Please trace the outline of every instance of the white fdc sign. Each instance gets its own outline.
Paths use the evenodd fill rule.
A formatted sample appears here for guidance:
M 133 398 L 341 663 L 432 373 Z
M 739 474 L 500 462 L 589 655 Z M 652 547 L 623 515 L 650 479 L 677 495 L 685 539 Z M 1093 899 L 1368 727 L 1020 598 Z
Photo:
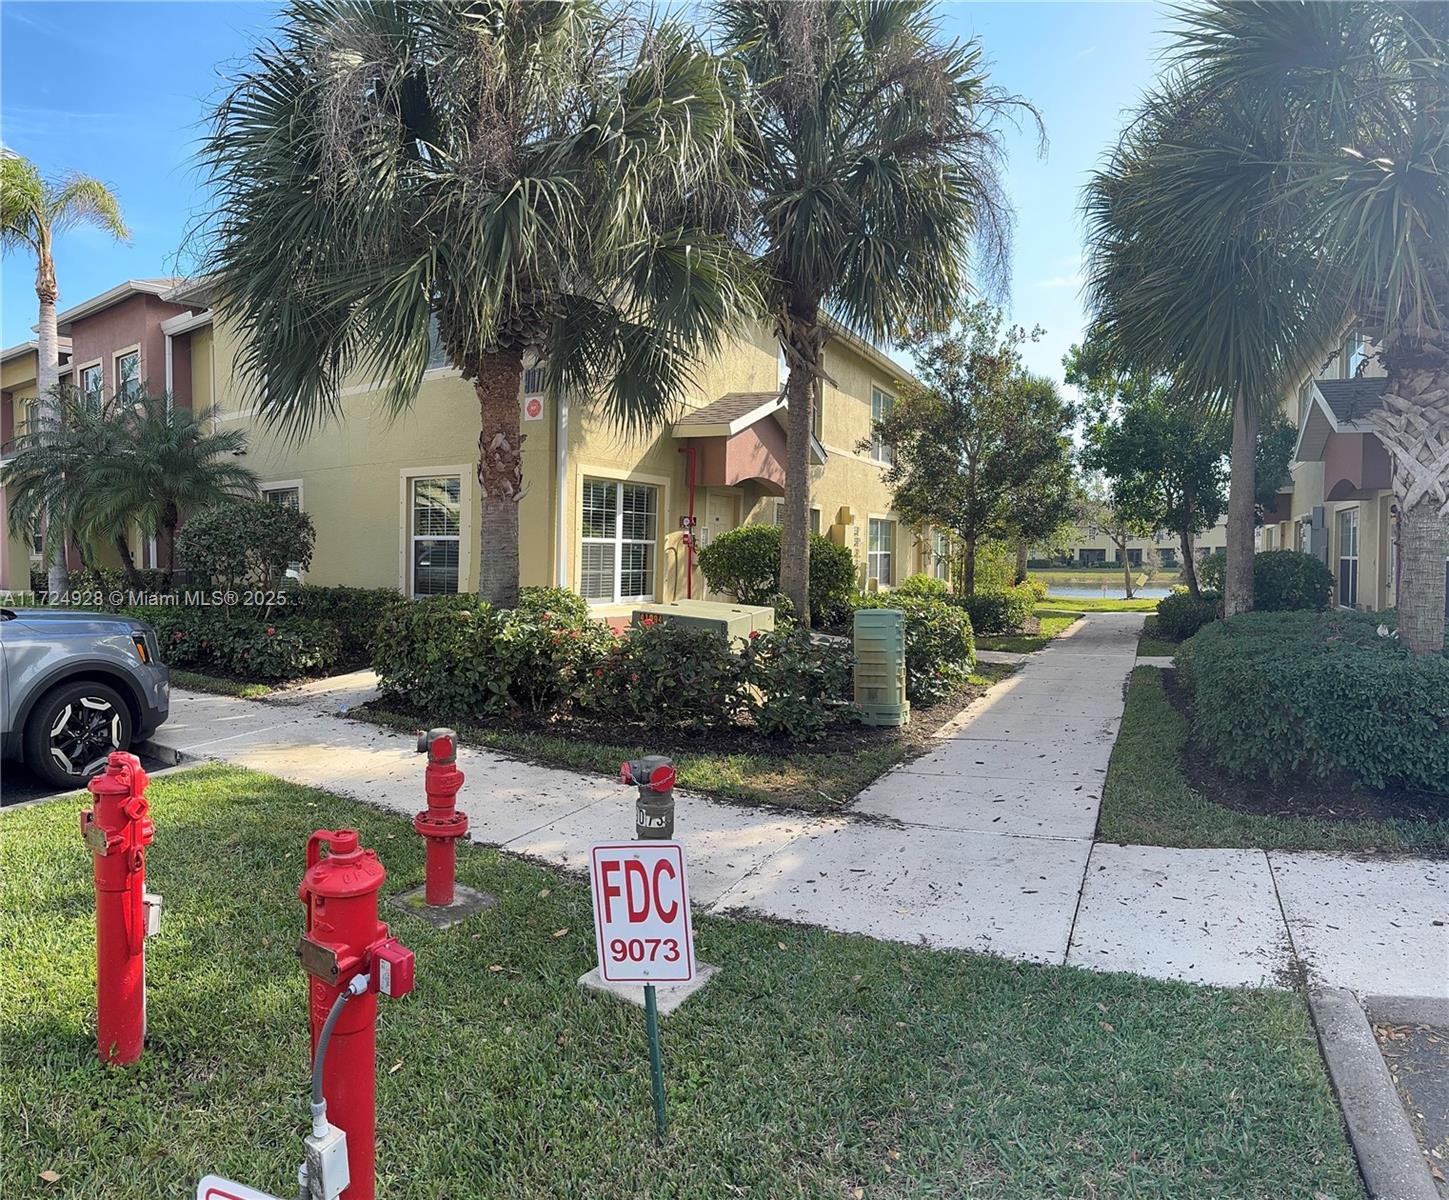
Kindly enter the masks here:
M 197 1190 L 197 1200 L 279 1200 L 278 1197 L 243 1184 L 212 1175 L 207 1175 L 199 1182 Z
M 694 977 L 692 933 L 683 847 L 675 842 L 637 841 L 595 845 L 590 852 L 592 896 L 600 976 L 606 983 L 669 984 L 690 982 Z

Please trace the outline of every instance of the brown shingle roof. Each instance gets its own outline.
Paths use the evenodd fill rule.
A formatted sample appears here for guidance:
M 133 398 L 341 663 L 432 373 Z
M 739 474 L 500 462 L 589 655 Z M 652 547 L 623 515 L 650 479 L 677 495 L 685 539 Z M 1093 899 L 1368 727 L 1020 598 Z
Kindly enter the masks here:
M 757 409 L 778 399 L 778 391 L 761 392 L 736 392 L 727 394 L 701 408 L 688 413 L 673 423 L 676 430 L 693 426 L 711 426 L 727 424 L 746 416 Z

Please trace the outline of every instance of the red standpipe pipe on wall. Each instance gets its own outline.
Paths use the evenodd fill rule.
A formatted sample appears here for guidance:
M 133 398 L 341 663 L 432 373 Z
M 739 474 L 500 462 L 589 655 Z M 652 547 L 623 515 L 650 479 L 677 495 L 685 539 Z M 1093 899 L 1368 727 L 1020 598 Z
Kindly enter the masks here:
M 695 530 L 696 447 L 691 442 L 679 448 L 679 452 L 686 455 L 686 476 L 688 499 L 688 514 L 690 519 L 686 544 L 687 552 L 686 599 L 692 599 L 692 579 L 694 566 Z

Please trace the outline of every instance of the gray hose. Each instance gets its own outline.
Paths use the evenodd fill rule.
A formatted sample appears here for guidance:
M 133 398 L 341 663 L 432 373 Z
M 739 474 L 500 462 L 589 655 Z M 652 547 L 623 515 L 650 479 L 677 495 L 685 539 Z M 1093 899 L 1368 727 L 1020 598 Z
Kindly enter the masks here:
M 315 1112 L 319 1106 L 324 1105 L 323 1090 L 323 1068 L 326 1053 L 334 1027 L 341 1014 L 346 1002 L 366 989 L 368 981 L 366 974 L 357 974 L 334 1001 L 319 1033 L 317 1045 L 312 1064 L 311 1101 Z

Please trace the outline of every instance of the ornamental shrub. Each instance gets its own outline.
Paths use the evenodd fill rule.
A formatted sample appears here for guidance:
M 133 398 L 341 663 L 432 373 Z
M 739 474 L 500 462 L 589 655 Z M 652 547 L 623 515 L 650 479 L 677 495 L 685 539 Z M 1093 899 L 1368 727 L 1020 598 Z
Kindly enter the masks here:
M 409 602 L 394 589 L 304 585 L 293 584 L 287 588 L 285 604 L 274 610 L 271 615 L 289 623 L 297 616 L 327 620 L 337 626 L 341 639 L 340 665 L 356 667 L 371 663 L 379 625 L 385 612 Z
M 794 740 L 815 740 L 832 727 L 855 720 L 859 712 L 850 700 L 852 656 L 849 645 L 838 641 L 816 641 L 807 631 L 796 629 L 755 634 L 745 646 L 743 668 L 749 688 L 746 694 L 756 726 L 763 734 L 784 736 Z
M 593 670 L 600 664 L 616 639 L 608 625 L 579 615 L 576 606 L 558 602 L 558 596 L 532 596 L 527 602 L 539 608 L 526 607 L 522 597 L 519 608 L 503 613 L 494 648 L 499 660 L 499 668 L 507 677 L 509 702 L 538 714 L 553 712 L 583 693 Z M 536 589 L 549 592 L 562 591 L 565 596 L 573 595 L 561 589 Z
M 127 614 L 149 623 L 156 632 L 163 661 L 172 667 L 249 681 L 278 682 L 325 673 L 335 666 L 341 653 L 342 640 L 335 623 L 296 616 L 286 620 L 264 618 L 246 610 L 178 605 L 126 609 Z
M 967 682 L 975 666 L 973 627 L 968 611 L 957 605 L 890 594 L 862 596 L 856 603 L 856 608 L 881 608 L 898 609 L 904 613 L 907 684 L 907 695 L 910 702 L 926 708 L 947 697 Z
M 1206 626 L 1178 655 L 1179 678 L 1193 700 L 1192 738 L 1227 772 L 1244 778 L 1342 780 L 1370 788 L 1404 787 L 1443 795 L 1449 812 L 1449 657 L 1412 655 L 1391 638 L 1378 635 L 1380 614 L 1296 612 L 1244 614 Z
M 654 729 L 713 730 L 731 725 L 746 707 L 743 657 L 733 651 L 730 639 L 717 631 L 646 617 L 619 636 L 592 668 L 579 697 L 583 706 L 604 716 Z
M 781 529 L 772 525 L 744 525 L 721 534 L 699 550 L 698 562 L 711 590 L 728 593 L 739 603 L 768 606 L 778 588 Z M 840 622 L 848 613 L 856 582 L 856 565 L 851 551 L 819 535 L 810 534 L 809 592 L 812 622 L 821 626 Z
M 1332 597 L 1334 579 L 1327 566 L 1313 555 L 1292 550 L 1283 549 L 1256 553 L 1253 564 L 1254 586 L 1254 606 L 1256 611 L 1323 610 L 1327 608 Z
M 945 600 L 947 594 L 947 586 L 945 582 L 923 573 L 917 573 L 909 576 L 895 589 L 893 594 L 923 599 Z
M 1200 629 L 1219 618 L 1222 612 L 1220 594 L 1204 591 L 1199 598 L 1184 589 L 1180 589 L 1161 599 L 1157 606 L 1157 633 L 1166 640 L 1183 641 L 1195 635 Z
M 506 711 L 510 703 L 508 666 L 498 644 L 503 625 L 501 614 L 474 594 L 455 594 L 412 600 L 383 613 L 374 641 L 374 665 L 383 695 L 398 697 L 411 709 L 443 718 L 488 716 Z
M 298 564 L 304 571 L 311 562 L 315 532 L 312 521 L 307 513 L 263 500 L 237 499 L 203 510 L 187 518 L 177 539 L 177 556 L 191 576 L 194 586 L 238 590 L 275 587 L 284 582 L 289 565 Z
M 526 586 L 519 589 L 518 611 L 553 614 L 574 622 L 581 622 L 589 618 L 588 605 L 582 596 L 568 588 L 547 586 Z
M 976 635 L 1007 633 L 1019 630 L 1032 615 L 1038 594 L 1029 583 L 1006 588 L 978 589 L 973 596 L 956 600 L 970 615 L 972 629 Z
M 1227 554 L 1225 550 L 1216 550 L 1204 556 L 1198 566 L 1198 577 L 1200 588 L 1204 591 L 1211 591 L 1220 595 L 1225 591 Z

